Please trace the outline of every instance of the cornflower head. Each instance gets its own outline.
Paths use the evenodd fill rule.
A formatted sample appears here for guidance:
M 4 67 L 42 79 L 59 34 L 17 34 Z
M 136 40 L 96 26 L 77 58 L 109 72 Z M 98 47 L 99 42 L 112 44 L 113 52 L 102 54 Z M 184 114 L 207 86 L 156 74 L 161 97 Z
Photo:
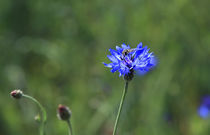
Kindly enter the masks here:
M 210 117 L 210 96 L 208 95 L 206 96 L 205 96 L 202 98 L 201 103 L 198 109 L 198 112 L 199 116 L 205 119 L 209 117 Z
M 107 56 L 111 62 L 110 64 L 103 63 L 105 66 L 111 68 L 111 72 L 113 73 L 117 71 L 119 72 L 119 76 L 121 76 L 123 75 L 125 80 L 128 81 L 132 80 L 132 79 L 134 76 L 135 71 L 140 74 L 144 74 L 146 73 L 155 66 L 156 66 L 157 62 L 157 60 L 155 56 L 154 56 L 152 52 L 150 54 L 149 51 L 151 49 L 147 49 L 147 46 L 143 47 L 142 43 L 139 43 L 136 48 L 130 48 L 130 46 L 125 44 L 122 44 L 121 47 L 117 46 L 116 45 L 116 50 L 110 49 L 109 50 L 111 54 L 112 55 L 107 55 Z

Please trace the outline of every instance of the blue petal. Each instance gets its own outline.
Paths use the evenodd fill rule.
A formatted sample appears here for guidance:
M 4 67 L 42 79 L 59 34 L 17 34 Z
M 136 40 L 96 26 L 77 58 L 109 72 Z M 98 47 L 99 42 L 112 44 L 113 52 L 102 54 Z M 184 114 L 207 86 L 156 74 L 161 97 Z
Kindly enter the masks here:
M 129 44 L 127 47 L 127 45 L 123 43 L 122 45 L 121 45 L 123 49 L 130 49 L 130 48 Z
M 121 66 L 117 65 L 112 68 L 114 69 L 111 69 L 112 74 L 113 73 L 117 71 L 120 67 Z
M 150 63 L 151 64 L 154 66 L 155 66 L 159 63 L 158 62 L 157 58 L 153 56 L 152 58 L 151 56 Z
M 140 60 L 138 58 L 134 58 L 134 60 L 132 64 L 132 66 L 134 66 L 138 64 Z
M 116 51 L 110 48 L 109 50 L 111 54 L 119 60 L 120 60 L 120 54 Z
M 150 49 L 149 47 L 147 50 L 146 48 L 144 53 L 147 54 L 148 54 L 148 53 Z
M 119 62 L 118 61 L 118 59 L 112 55 L 108 55 L 106 56 L 110 59 L 109 60 L 115 63 Z
M 121 63 L 120 62 L 120 67 L 119 72 L 120 70 L 123 75 L 128 74 L 130 70 L 125 64 Z
M 140 75 L 144 75 L 148 72 L 145 70 L 137 70 L 137 74 Z
M 108 64 L 107 64 L 103 62 L 103 64 L 107 67 L 111 68 L 113 66 L 112 63 Z
M 120 53 L 122 53 L 123 49 L 118 46 L 116 46 L 116 50 Z
M 137 70 L 146 68 L 147 64 L 147 63 L 142 62 L 137 65 L 135 65 L 134 69 Z
M 146 49 L 149 47 L 145 46 L 143 48 L 144 50 L 148 50 Z
M 199 112 L 200 117 L 205 118 L 207 118 L 209 115 L 209 108 L 208 110 L 207 106 L 203 106 L 205 105 L 201 106 L 200 107 L 198 110 L 198 114 Z
M 119 70 L 119 77 L 123 75 L 122 74 Z
M 154 57 L 153 54 L 153 52 L 149 53 L 148 57 Z
M 140 48 L 142 49 L 138 49 L 135 53 L 135 58 L 137 58 L 143 53 L 144 49 Z
M 146 46 L 142 48 L 144 49 L 143 55 L 144 53 L 144 56 L 147 52 L 148 54 L 147 48 L 149 47 Z
M 137 48 L 142 48 L 143 45 L 141 41 L 137 46 Z

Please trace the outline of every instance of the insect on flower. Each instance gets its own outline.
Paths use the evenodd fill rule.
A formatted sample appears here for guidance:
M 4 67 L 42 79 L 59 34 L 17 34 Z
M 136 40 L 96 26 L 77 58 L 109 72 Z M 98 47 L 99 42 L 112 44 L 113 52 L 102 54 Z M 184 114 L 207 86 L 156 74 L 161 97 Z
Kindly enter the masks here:
M 110 49 L 109 50 L 111 54 L 112 55 L 107 55 L 107 56 L 112 63 L 107 64 L 105 63 L 103 64 L 107 67 L 111 68 L 111 72 L 113 73 L 117 71 L 119 72 L 119 76 L 121 76 L 123 75 L 126 80 L 132 80 L 132 79 L 134 75 L 135 71 L 140 74 L 144 74 L 146 73 L 155 66 L 156 66 L 157 62 L 157 60 L 153 53 L 149 53 L 149 49 L 147 49 L 147 46 L 143 47 L 141 42 L 140 42 L 136 48 L 130 48 L 130 46 L 128 45 L 122 44 L 122 47 L 116 46 L 116 50 Z

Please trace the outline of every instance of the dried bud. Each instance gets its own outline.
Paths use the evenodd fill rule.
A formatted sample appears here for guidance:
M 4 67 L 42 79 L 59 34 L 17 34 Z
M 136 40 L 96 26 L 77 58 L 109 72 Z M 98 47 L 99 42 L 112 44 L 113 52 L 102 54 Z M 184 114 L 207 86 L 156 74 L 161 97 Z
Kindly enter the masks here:
M 63 105 L 59 105 L 58 108 L 58 113 L 57 111 L 58 114 L 57 115 L 60 120 L 69 120 L 71 116 L 71 112 L 69 108 L 68 107 Z
M 18 99 L 20 99 L 22 97 L 23 93 L 21 90 L 13 90 L 10 94 L 13 98 Z

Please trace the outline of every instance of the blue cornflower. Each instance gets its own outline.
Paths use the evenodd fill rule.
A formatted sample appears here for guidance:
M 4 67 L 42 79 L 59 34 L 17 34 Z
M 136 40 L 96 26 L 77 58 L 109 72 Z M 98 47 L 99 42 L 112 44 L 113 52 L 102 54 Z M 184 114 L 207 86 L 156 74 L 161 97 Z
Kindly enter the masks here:
M 117 71 L 119 72 L 119 76 L 121 76 L 123 75 L 125 79 L 130 80 L 133 78 L 134 72 L 135 71 L 136 71 L 140 74 L 144 74 L 147 72 L 157 64 L 157 62 L 156 57 L 152 54 L 154 53 L 149 53 L 149 49 L 147 49 L 147 46 L 143 47 L 142 44 L 143 43 L 139 43 L 137 47 L 138 48 L 130 48 L 130 46 L 128 45 L 122 44 L 122 47 L 116 46 L 116 50 L 110 49 L 109 50 L 111 54 L 112 55 L 107 55 L 107 56 L 112 63 L 107 64 L 105 63 L 103 64 L 107 67 L 111 68 L 111 72 L 113 73 Z
M 206 118 L 210 116 L 210 96 L 206 96 L 202 98 L 202 101 L 198 109 L 198 113 L 200 116 L 201 117 L 205 119 Z

